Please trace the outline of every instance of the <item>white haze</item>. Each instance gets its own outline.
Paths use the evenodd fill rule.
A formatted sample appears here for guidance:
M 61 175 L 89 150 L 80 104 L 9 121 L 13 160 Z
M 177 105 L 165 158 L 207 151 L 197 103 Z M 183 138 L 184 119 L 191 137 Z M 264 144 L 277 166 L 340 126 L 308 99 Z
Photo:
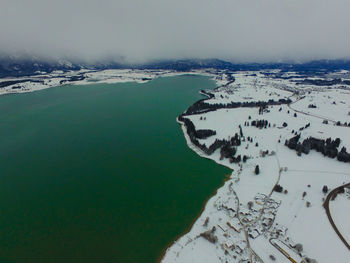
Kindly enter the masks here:
M 0 52 L 15 54 L 23 51 L 45 57 L 62 56 L 94 60 L 112 57 L 120 57 L 129 62 L 142 62 L 155 59 L 186 58 L 219 58 L 239 62 L 302 61 L 316 59 L 350 58 L 350 0 L 344 0 L 62 0 L 58 1 L 48 0 L 0 0 Z

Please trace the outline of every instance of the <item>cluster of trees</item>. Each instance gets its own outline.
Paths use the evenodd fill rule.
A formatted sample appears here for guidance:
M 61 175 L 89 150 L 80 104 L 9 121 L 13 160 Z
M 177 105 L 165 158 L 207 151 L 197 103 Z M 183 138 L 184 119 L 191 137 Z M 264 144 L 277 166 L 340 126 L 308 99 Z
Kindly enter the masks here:
M 350 153 L 347 153 L 345 146 L 339 151 L 338 149 L 341 141 L 338 137 L 333 141 L 330 137 L 325 140 L 312 137 L 307 138 L 302 142 L 300 142 L 300 133 L 290 139 L 285 141 L 285 145 L 290 149 L 295 150 L 300 157 L 302 153 L 307 154 L 312 150 L 317 150 L 315 151 L 320 152 L 325 156 L 332 158 L 337 158 L 337 160 L 344 162 L 350 162 Z
M 276 184 L 273 189 L 273 191 L 275 191 L 281 193 L 283 191 L 283 187 L 281 185 L 277 184 Z
M 340 78 L 336 78 L 332 80 L 320 79 L 311 79 L 307 78 L 309 79 L 305 79 L 300 83 L 304 84 L 308 84 L 320 86 L 324 86 L 341 85 L 350 85 L 350 81 L 348 80 L 343 80 Z
M 350 162 L 350 153 L 347 153 L 346 148 L 344 147 L 342 147 L 341 151 L 338 153 L 337 158 L 339 161 L 346 162 Z
M 225 145 L 221 147 L 220 154 L 220 159 L 227 158 L 233 158 L 235 156 L 236 152 L 237 152 L 236 147 L 233 146 L 229 144 L 225 144 Z
M 258 114 L 261 115 L 265 112 L 263 111 L 269 111 L 267 109 L 267 105 L 262 105 L 264 106 L 260 106 L 259 109 Z
M 185 114 L 187 115 L 191 115 L 195 114 L 208 112 L 217 110 L 218 109 L 229 108 L 250 107 L 259 107 L 259 112 L 266 108 L 269 105 L 279 105 L 292 103 L 290 99 L 280 99 L 277 101 L 270 99 L 269 101 L 245 102 L 233 102 L 225 104 L 221 103 L 210 104 L 205 102 L 208 99 L 203 99 L 198 101 L 188 108 Z M 204 93 L 209 96 L 210 93 Z
M 337 125 L 335 126 L 350 127 L 350 122 L 347 123 L 347 122 L 342 123 L 341 121 L 337 121 L 335 124 Z M 328 124 L 328 120 L 323 120 L 322 124 L 323 123 L 324 124 Z
M 228 158 L 230 163 L 239 163 L 242 161 L 245 163 L 247 161 L 248 157 L 245 155 L 244 154 L 243 159 L 241 155 L 235 156 L 236 152 L 237 152 L 236 147 L 234 147 L 228 144 L 227 144 L 223 146 L 220 151 L 220 159 Z
M 260 120 L 255 120 L 251 121 L 251 126 L 255 126 L 255 127 L 260 129 L 264 128 L 266 129 L 267 127 L 271 127 L 271 123 L 270 125 L 269 122 L 267 120 L 263 120 L 264 119 Z
M 216 139 L 214 143 L 208 148 L 205 144 L 201 144 L 198 140 L 203 134 L 206 135 L 212 134 L 213 135 L 217 133 L 215 131 L 207 130 L 199 130 L 199 135 L 192 121 L 187 118 L 184 117 L 184 114 L 181 114 L 178 118 L 178 120 L 182 122 L 186 128 L 187 132 L 188 135 L 192 143 L 195 145 L 208 155 L 211 155 L 213 152 L 227 143 L 225 140 L 220 140 Z
M 231 163 L 238 163 L 242 161 L 246 162 L 248 158 L 245 154 L 243 157 L 240 155 L 236 156 L 237 149 L 236 147 L 241 145 L 241 136 L 237 133 L 229 140 L 222 140 L 216 139 L 213 144 L 211 144 L 208 148 L 205 144 L 201 144 L 198 139 L 198 132 L 202 133 L 206 135 L 214 133 L 216 131 L 206 130 L 196 130 L 194 125 L 191 120 L 184 117 L 184 115 L 180 115 L 178 118 L 179 121 L 183 122 L 187 130 L 187 133 L 192 143 L 201 150 L 208 155 L 210 155 L 219 148 L 220 150 L 221 159 L 228 158 Z M 241 129 L 239 133 L 242 133 Z
M 307 124 L 304 127 L 301 127 L 299 130 L 299 131 L 301 131 L 310 127 L 311 124 L 310 123 Z M 293 132 L 293 133 L 295 133 Z M 293 130 L 294 131 L 294 130 Z
M 216 131 L 208 129 L 204 129 L 196 130 L 195 126 L 194 126 L 193 122 L 186 118 L 183 118 L 183 116 L 180 116 L 178 119 L 183 122 L 184 122 L 185 126 L 186 126 L 188 135 L 194 137 L 198 139 L 205 139 L 211 136 L 216 135 Z
M 336 124 L 338 126 L 346 126 L 350 127 L 350 122 L 348 123 L 346 122 L 342 123 L 339 121 L 337 121 Z
M 215 131 L 208 129 L 203 129 L 199 130 L 196 130 L 195 135 L 198 139 L 205 139 L 211 136 L 216 135 L 216 131 Z
M 194 125 L 190 119 L 184 118 L 184 115 L 180 115 L 178 118 L 179 121 L 183 122 L 187 130 L 187 133 L 192 143 L 195 145 L 205 153 L 208 155 L 210 155 L 216 150 L 227 144 L 227 141 L 223 139 L 224 140 L 220 140 L 216 139 L 213 144 L 208 147 L 204 144 L 201 144 L 196 136 L 198 135 Z
M 242 136 L 237 133 L 231 139 L 230 141 L 226 141 L 226 143 L 221 147 L 220 152 L 220 159 L 228 158 L 231 164 L 232 163 L 240 163 L 241 161 L 246 162 L 248 158 L 245 154 L 243 157 L 241 155 L 235 156 L 237 151 L 237 149 L 236 147 L 241 145 L 241 142 Z M 242 134 L 242 132 L 240 129 L 240 133 Z
M 16 80 L 6 81 L 0 82 L 0 88 L 3 88 L 11 85 L 18 84 L 29 81 L 35 82 L 39 82 L 39 81 L 28 79 L 24 79 L 22 80 Z M 40 81 L 40 83 L 43 83 L 43 81 Z
M 69 80 L 67 81 L 81 81 L 85 79 L 86 78 L 82 73 L 81 75 L 73 76 L 69 77 Z
M 204 147 L 202 144 L 202 148 L 204 152 L 208 155 L 211 155 L 213 152 L 227 144 L 227 141 L 223 139 L 223 140 L 216 139 L 213 144 L 208 147 L 210 148 L 206 148 L 205 144 Z
M 240 146 L 241 144 L 241 136 L 238 135 L 238 133 L 235 133 L 234 137 L 232 137 L 230 141 L 231 141 L 231 145 L 234 146 Z

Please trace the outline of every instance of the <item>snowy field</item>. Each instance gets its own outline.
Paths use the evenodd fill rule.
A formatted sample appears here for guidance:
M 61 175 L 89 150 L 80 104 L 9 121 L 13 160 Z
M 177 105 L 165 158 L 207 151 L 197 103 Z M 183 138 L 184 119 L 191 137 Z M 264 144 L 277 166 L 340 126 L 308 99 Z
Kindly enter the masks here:
M 325 185 L 329 191 L 350 181 L 349 164 L 325 156 L 314 150 L 300 156 L 294 151 L 285 146 L 285 141 L 299 133 L 301 141 L 311 136 L 319 139 L 340 138 L 339 150 L 343 147 L 350 150 L 350 127 L 342 123 L 350 122 L 350 90 L 346 87 L 323 87 L 308 85 L 296 85 L 296 79 L 291 78 L 287 80 L 267 77 L 259 72 L 243 72 L 233 74 L 236 82 L 223 85 L 211 92 L 214 96 L 206 102 L 212 104 L 227 104 L 234 102 L 266 101 L 291 98 L 293 102 L 289 105 L 268 106 L 261 114 L 258 107 L 248 108 L 224 108 L 200 114 L 184 116 L 191 120 L 197 130 L 214 130 L 216 134 L 205 139 L 198 139 L 199 143 L 209 147 L 217 139 L 231 140 L 242 127 L 241 144 L 236 147 L 236 155 L 247 156 L 247 161 L 236 163 L 228 158 L 223 158 L 220 149 L 208 156 L 194 145 L 186 133 L 186 128 L 182 126 L 188 146 L 204 157 L 209 158 L 233 170 L 231 177 L 207 203 L 204 211 L 190 231 L 172 244 L 168 249 L 162 261 L 163 263 L 178 262 L 209 262 L 213 263 L 238 262 L 348 262 L 349 251 L 336 234 L 328 220 L 323 204 L 327 193 L 322 191 Z M 350 241 L 350 190 L 346 190 L 344 194 L 339 194 L 335 200 L 330 202 L 331 212 L 338 227 L 344 236 Z M 253 120 L 265 120 L 268 124 L 264 127 L 251 126 Z M 282 191 L 274 191 L 276 184 L 282 187 Z M 255 174 L 255 167 L 259 165 L 259 174 Z M 317 107 L 309 108 L 310 103 Z M 342 125 L 335 125 L 339 120 Z

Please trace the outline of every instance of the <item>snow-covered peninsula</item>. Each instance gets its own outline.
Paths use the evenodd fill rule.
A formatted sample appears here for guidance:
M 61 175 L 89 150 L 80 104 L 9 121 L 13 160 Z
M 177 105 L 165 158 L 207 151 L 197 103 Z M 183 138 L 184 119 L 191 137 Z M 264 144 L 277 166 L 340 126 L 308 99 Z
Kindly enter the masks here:
M 174 242 L 167 250 L 162 260 L 163 263 L 182 262 L 221 262 L 347 262 L 349 257 L 350 225 L 350 191 L 349 154 L 347 150 L 350 146 L 350 91 L 347 71 L 312 76 L 291 72 L 282 72 L 278 71 L 241 72 L 216 74 L 216 78 L 222 84 L 214 90 L 203 91 L 209 98 L 196 103 L 178 118 L 189 146 L 200 155 L 232 169 L 232 175 L 207 203 L 204 210 L 189 232 Z

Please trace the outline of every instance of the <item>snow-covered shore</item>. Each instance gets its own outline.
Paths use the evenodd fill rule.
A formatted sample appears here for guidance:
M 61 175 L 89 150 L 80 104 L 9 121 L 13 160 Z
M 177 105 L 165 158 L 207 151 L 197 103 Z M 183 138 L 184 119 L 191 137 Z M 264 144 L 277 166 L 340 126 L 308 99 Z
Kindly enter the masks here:
M 299 156 L 283 144 L 297 133 L 302 138 L 314 137 L 322 139 L 333 138 L 341 138 L 340 148 L 350 148 L 349 126 L 343 124 L 350 122 L 350 90 L 346 87 L 335 86 L 331 88 L 309 85 L 300 86 L 292 78 L 287 80 L 268 77 L 258 72 L 242 72 L 232 74 L 236 81 L 208 92 L 214 96 L 205 103 L 226 105 L 232 102 L 268 101 L 270 99 L 290 98 L 294 102 L 289 105 L 269 106 L 261 112 L 258 107 L 246 108 L 224 108 L 207 112 L 184 116 L 192 122 L 197 130 L 213 130 L 216 134 L 205 139 L 198 139 L 199 143 L 209 147 L 216 140 L 231 140 L 237 132 L 241 145 L 234 147 L 236 151 L 235 156 L 248 157 L 246 162 L 223 157 L 220 148 L 210 155 L 206 154 L 193 144 L 185 126 L 182 127 L 188 146 L 201 156 L 213 160 L 234 170 L 231 177 L 206 204 L 203 212 L 194 224 L 189 232 L 177 240 L 168 248 L 162 261 L 163 263 L 180 262 L 290 262 L 282 250 L 297 262 L 347 262 L 349 252 L 332 228 L 327 218 L 323 204 L 326 194 L 322 191 L 325 185 L 330 189 L 340 186 L 350 181 L 349 164 L 326 157 L 315 151 Z M 332 202 L 331 210 L 338 213 L 335 217 L 346 237 L 348 236 L 350 214 L 344 211 L 350 201 L 350 190 L 345 188 L 345 194 Z M 255 120 L 267 121 L 265 127 L 257 127 L 251 124 Z M 275 191 L 277 185 L 282 186 L 282 191 Z M 258 164 L 260 171 L 258 175 L 254 173 Z M 336 125 L 339 120 L 342 125 Z M 325 120 L 330 120 L 327 125 Z
M 106 83 L 108 84 L 132 82 L 143 83 L 147 82 L 160 77 L 166 77 L 190 74 L 209 76 L 215 79 L 214 70 L 197 70 L 185 72 L 166 70 L 144 70 L 124 69 L 122 70 L 103 70 L 99 71 L 93 70 L 85 70 L 62 72 L 64 71 L 55 71 L 50 73 L 38 72 L 38 74 L 31 76 L 27 76 L 16 78 L 11 77 L 5 78 L 0 78 L 0 95 L 32 92 L 53 87 L 62 86 L 69 84 L 74 85 L 82 85 Z M 221 81 L 219 78 L 215 80 L 219 85 Z

